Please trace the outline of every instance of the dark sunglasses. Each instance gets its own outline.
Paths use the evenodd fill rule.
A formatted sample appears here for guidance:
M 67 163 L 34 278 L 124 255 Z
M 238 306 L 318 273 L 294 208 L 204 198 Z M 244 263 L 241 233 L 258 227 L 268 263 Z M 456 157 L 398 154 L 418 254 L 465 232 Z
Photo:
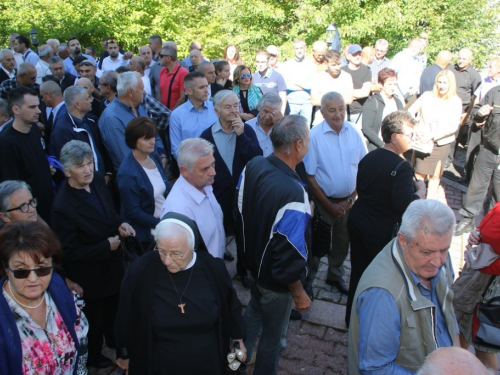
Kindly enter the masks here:
M 53 268 L 52 264 L 51 266 L 38 268 L 34 269 L 23 269 L 13 270 L 9 268 L 7 268 L 13 275 L 16 279 L 27 279 L 33 270 L 38 277 L 46 276 L 50 274 Z
M 94 66 L 93 63 L 92 63 L 88 61 L 84 61 L 78 64 L 80 66 L 86 65 L 84 66 Z
M 240 79 L 250 78 L 253 76 L 249 73 L 247 74 L 242 74 L 240 77 Z
M 38 199 L 34 198 L 29 201 L 29 202 L 21 204 L 20 206 L 7 210 L 5 211 L 7 212 L 16 211 L 14 210 L 19 210 L 23 213 L 27 213 L 29 210 L 29 206 L 36 208 L 37 206 L 37 200 Z

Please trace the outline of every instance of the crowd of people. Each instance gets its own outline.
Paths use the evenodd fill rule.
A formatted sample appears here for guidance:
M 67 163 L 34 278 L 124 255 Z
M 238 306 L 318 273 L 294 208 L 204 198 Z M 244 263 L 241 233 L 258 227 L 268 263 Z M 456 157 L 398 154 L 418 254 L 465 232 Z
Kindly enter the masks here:
M 500 81 L 500 57 L 493 57 L 483 78 L 472 66 L 473 52 L 463 47 L 454 65 L 451 51 L 441 51 L 432 65 L 424 52 L 429 42 L 426 33 L 407 42 L 409 46 L 388 60 L 389 41 L 378 39 L 374 46 L 347 45 L 342 51 L 330 49 L 324 41 L 313 42 L 311 56 L 303 39 L 293 41 L 293 58 L 281 62 L 278 46 L 271 45 L 255 52 L 255 62 L 244 62 L 236 45 L 227 45 L 221 58 L 207 59 L 199 41 L 191 42 L 188 56 L 181 61 L 177 44 L 155 35 L 135 53 L 121 49 L 117 39 L 104 37 L 100 56 L 94 46 L 83 48 L 76 37 L 64 42 L 51 38 L 34 51 L 25 35 L 11 34 L 9 48 L 0 50 L 0 252 L 2 262 L 0 305 L 0 374 L 87 374 L 87 367 L 106 368 L 114 363 L 102 353 L 103 345 L 116 350 L 116 365 L 132 374 L 220 374 L 236 370 L 243 374 L 250 363 L 255 375 L 277 374 L 290 319 L 301 319 L 312 303 L 321 257 L 327 255 L 326 283 L 348 297 L 345 321 L 349 331 L 348 365 L 350 374 L 447 374 L 454 359 L 476 374 L 497 371 L 500 343 L 477 341 L 471 310 L 457 318 L 453 308 L 460 309 L 451 289 L 459 270 L 453 270 L 448 252 L 453 237 L 471 232 L 470 248 L 490 246 L 492 255 L 473 270 L 489 277 L 476 301 L 483 304 L 500 297 L 498 231 L 500 187 Z M 458 225 L 451 209 L 434 199 L 444 170 L 450 166 L 459 143 L 468 150 L 463 180 L 471 180 Z M 244 312 L 232 282 L 241 282 L 252 297 Z M 236 261 L 226 245 L 235 239 L 237 276 L 232 281 L 224 262 Z M 478 359 L 447 348 L 460 344 L 465 348 L 473 344 Z M 350 250 L 352 269 L 349 282 L 345 276 L 344 263 Z M 488 214 L 477 229 L 474 219 L 484 210 Z

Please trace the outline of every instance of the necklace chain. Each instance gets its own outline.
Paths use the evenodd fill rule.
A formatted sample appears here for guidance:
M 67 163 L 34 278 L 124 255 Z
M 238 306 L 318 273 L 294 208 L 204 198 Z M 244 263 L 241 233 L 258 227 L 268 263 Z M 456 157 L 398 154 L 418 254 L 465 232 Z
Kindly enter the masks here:
M 182 315 L 183 314 L 185 313 L 184 309 L 185 303 L 182 302 L 182 298 L 184 295 L 188 287 L 192 277 L 194 267 L 195 266 L 191 267 L 191 272 L 188 281 L 184 290 L 181 296 L 180 297 L 176 287 L 172 277 L 169 271 L 167 270 L 168 273 L 174 287 L 174 289 L 179 299 L 180 303 L 178 306 L 181 310 Z
M 31 309 L 35 309 L 41 306 L 45 299 L 45 292 L 43 295 L 41 300 L 39 304 L 35 306 L 29 306 L 22 303 L 16 298 L 12 290 L 10 281 L 9 279 L 8 284 L 9 290 L 12 296 L 16 303 L 25 308 Z

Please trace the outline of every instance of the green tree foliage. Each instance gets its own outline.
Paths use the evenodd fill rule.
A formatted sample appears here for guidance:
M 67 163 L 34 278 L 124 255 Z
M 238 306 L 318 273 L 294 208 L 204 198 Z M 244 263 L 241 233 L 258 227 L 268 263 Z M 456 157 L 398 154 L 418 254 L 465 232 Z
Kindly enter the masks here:
M 203 42 L 204 54 L 213 58 L 222 56 L 225 46 L 229 44 L 237 44 L 244 59 L 252 66 L 255 51 L 273 43 L 281 48 L 283 60 L 291 56 L 292 40 L 303 37 L 310 46 L 315 40 L 325 39 L 325 29 L 330 22 L 336 22 L 342 37 L 342 44 L 357 43 L 363 46 L 372 45 L 379 38 L 386 38 L 390 44 L 389 57 L 405 47 L 409 40 L 424 31 L 429 34 L 430 44 L 426 51 L 431 62 L 439 50 L 446 49 L 456 52 L 463 47 L 470 47 L 475 53 L 475 66 L 482 66 L 492 54 L 498 53 L 498 48 L 496 31 L 500 6 L 498 1 L 478 0 L 309 0 L 169 0 L 86 0 L 3 0 L 0 4 L 0 33 L 6 36 L 12 32 L 27 34 L 32 27 L 36 29 L 42 42 L 53 36 L 63 41 L 72 36 L 78 37 L 82 45 L 93 45 L 101 49 L 101 39 L 106 36 L 116 37 L 125 49 L 135 51 L 142 45 L 147 44 L 149 35 L 158 34 L 165 40 L 173 40 L 178 43 L 180 56 L 187 56 L 189 43 L 194 39 Z

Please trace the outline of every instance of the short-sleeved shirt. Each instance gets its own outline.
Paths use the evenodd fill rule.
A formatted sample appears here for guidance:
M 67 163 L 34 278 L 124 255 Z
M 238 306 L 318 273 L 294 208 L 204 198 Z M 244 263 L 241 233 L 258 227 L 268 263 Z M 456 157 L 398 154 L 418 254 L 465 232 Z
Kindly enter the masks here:
M 260 72 L 253 73 L 253 84 L 260 88 L 263 94 L 270 92 L 274 93 L 279 94 L 279 92 L 286 91 L 287 87 L 283 76 L 272 68 L 268 68 L 265 75 L 263 77 Z
M 470 65 L 467 68 L 460 70 L 457 64 L 452 71 L 455 73 L 457 88 L 457 94 L 462 101 L 463 107 L 465 107 L 470 103 L 471 97 L 479 86 L 481 85 L 481 77 L 477 71 Z
M 187 69 L 181 67 L 178 62 L 176 66 L 172 71 L 173 72 L 168 72 L 166 67 L 162 68 L 160 72 L 159 85 L 161 96 L 161 101 L 163 105 L 172 110 L 175 105 L 179 99 L 181 95 L 181 91 L 185 91 L 184 82 L 184 78 L 188 73 Z M 174 79 L 171 90 L 170 95 L 169 94 L 169 90 L 172 79 Z
M 350 69 L 348 64 L 340 69 L 350 74 L 352 78 L 353 82 L 353 89 L 361 89 L 364 83 L 371 82 L 371 72 L 369 68 L 364 64 L 360 64 L 359 68 L 355 70 Z M 353 114 L 362 113 L 362 107 L 364 103 L 368 97 L 356 99 L 350 105 L 350 113 Z
M 378 77 L 379 72 L 385 68 L 388 68 L 390 64 L 390 60 L 384 56 L 382 60 L 378 61 L 377 59 L 374 59 L 371 64 L 367 65 L 371 71 L 372 75 L 372 77 Z
M 351 76 L 347 71 L 341 70 L 341 71 L 337 78 L 333 78 L 326 70 L 316 74 L 312 87 L 312 97 L 321 100 L 324 94 L 332 91 L 340 93 L 343 96 L 344 100 L 349 101 L 352 97 L 354 87 L 353 86 L 353 80 Z

